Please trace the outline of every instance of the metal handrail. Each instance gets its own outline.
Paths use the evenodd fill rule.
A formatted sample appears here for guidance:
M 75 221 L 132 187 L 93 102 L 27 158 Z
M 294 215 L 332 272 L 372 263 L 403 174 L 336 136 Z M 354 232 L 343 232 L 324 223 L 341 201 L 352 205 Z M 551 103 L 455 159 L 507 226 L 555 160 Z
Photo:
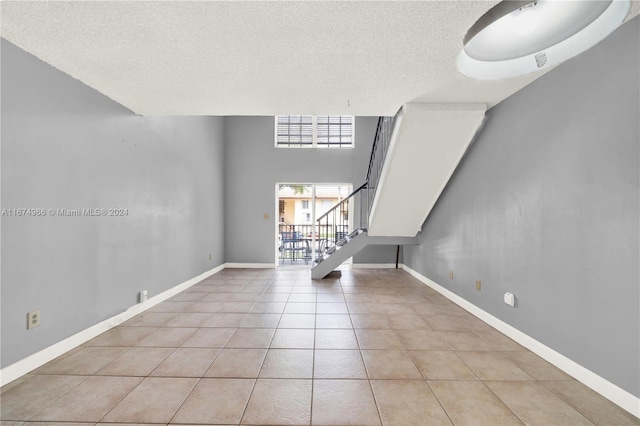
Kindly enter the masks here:
M 365 182 L 359 187 L 318 218 L 315 225 L 318 229 L 319 244 L 318 254 L 315 250 L 315 232 L 314 236 L 314 256 L 318 262 L 322 261 L 325 253 L 330 254 L 332 250 L 339 248 L 334 246 L 342 245 L 354 231 L 367 230 L 370 210 L 382 167 L 390 142 L 395 121 L 395 117 L 379 117 L 378 121 Z M 359 226 L 349 230 L 348 220 L 344 220 L 344 214 L 349 215 L 349 203 L 358 199 L 360 211 Z
M 354 197 L 357 193 L 366 187 L 368 183 L 366 181 L 365 183 L 355 190 L 342 200 L 329 210 L 317 219 L 316 218 L 316 222 L 318 222 L 327 216 L 334 210 L 341 206 L 343 203 L 347 202 L 350 198 Z
M 378 124 L 372 150 L 367 175 L 367 181 L 370 187 L 368 203 L 370 210 L 373 203 L 373 195 L 375 195 L 382 169 L 391 140 L 393 129 L 397 115 L 393 117 L 380 117 L 378 120 Z
M 368 219 L 368 209 L 365 213 L 364 209 L 368 207 L 367 199 L 368 195 L 368 185 L 366 182 L 317 219 L 316 224 L 317 230 L 318 244 L 316 245 L 315 240 L 316 234 L 314 231 L 314 241 L 312 245 L 313 256 L 318 263 L 348 241 L 353 235 L 354 230 L 350 224 L 354 222 L 352 214 L 356 202 L 359 202 L 360 212 L 359 222 L 360 226 L 356 226 L 356 234 L 361 232 L 366 226 Z
M 383 119 L 385 117 L 380 116 L 378 120 L 377 126 L 376 133 L 374 137 L 374 140 L 370 157 L 370 160 L 366 176 L 366 181 L 368 182 L 371 174 L 374 161 L 375 155 L 376 150 L 379 139 L 379 135 L 381 132 L 382 125 Z

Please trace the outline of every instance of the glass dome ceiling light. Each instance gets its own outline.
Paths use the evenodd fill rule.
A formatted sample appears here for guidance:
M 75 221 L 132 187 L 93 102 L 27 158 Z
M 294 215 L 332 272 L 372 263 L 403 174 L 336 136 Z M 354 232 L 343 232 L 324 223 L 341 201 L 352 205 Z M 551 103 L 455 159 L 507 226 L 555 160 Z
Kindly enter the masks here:
M 579 54 L 601 41 L 614 31 L 624 21 L 630 6 L 630 0 L 551 0 L 523 1 L 503 0 L 482 16 L 469 30 L 463 39 L 464 47 L 457 58 L 457 65 L 460 72 L 466 76 L 478 79 L 500 79 L 526 74 L 558 64 Z

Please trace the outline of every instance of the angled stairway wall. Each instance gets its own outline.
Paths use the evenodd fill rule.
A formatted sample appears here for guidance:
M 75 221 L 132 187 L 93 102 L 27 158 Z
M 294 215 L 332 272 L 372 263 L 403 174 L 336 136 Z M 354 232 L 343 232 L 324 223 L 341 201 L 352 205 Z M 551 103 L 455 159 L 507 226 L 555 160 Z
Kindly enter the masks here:
M 382 160 L 379 175 L 368 175 L 367 201 L 371 190 L 373 200 L 365 227 L 366 231 L 340 242 L 336 247 L 319 258 L 312 269 L 312 278 L 317 279 L 323 278 L 347 259 L 368 245 L 395 245 L 416 244 L 415 239 L 423 223 L 439 197 L 482 123 L 486 108 L 485 104 L 431 104 L 411 103 L 402 107 L 395 119 L 386 154 L 382 152 L 376 152 L 375 143 L 371 162 L 377 154 Z
M 483 120 L 486 108 L 485 104 L 438 104 L 411 103 L 404 105 L 397 116 L 392 137 L 377 186 L 369 219 L 368 231 L 371 236 L 413 237 L 417 234 L 480 126 Z

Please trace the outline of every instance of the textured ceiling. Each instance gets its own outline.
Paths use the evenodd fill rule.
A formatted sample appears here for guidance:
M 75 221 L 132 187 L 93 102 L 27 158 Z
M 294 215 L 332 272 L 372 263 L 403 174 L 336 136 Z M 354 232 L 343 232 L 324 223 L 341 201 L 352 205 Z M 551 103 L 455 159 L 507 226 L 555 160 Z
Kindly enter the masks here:
M 479 102 L 494 105 L 537 78 L 540 74 L 497 81 L 475 81 L 460 75 L 455 65 L 465 32 L 482 14 L 498 2 L 492 1 L 402 1 L 383 2 L 297 1 L 290 2 L 252 1 L 211 2 L 207 1 L 3 1 L 0 18 L 2 37 L 138 113 L 146 115 L 247 115 L 314 114 L 393 115 L 401 105 L 411 101 L 438 102 Z M 628 18 L 638 14 L 638 2 L 634 1 Z

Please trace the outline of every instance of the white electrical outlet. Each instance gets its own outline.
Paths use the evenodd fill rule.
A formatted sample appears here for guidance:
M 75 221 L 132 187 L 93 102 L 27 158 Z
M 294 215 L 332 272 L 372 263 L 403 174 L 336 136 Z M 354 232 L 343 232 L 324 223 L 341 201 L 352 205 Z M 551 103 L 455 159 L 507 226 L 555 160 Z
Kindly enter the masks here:
M 504 303 L 512 307 L 516 306 L 515 305 L 515 297 L 512 293 L 508 292 L 504 294 Z
M 146 290 L 142 290 L 139 294 L 139 303 L 142 303 L 147 301 L 148 297 L 148 291 Z
M 32 311 L 27 314 L 28 319 L 27 324 L 27 329 L 31 329 L 39 326 L 41 321 L 40 310 L 35 310 L 37 311 Z

